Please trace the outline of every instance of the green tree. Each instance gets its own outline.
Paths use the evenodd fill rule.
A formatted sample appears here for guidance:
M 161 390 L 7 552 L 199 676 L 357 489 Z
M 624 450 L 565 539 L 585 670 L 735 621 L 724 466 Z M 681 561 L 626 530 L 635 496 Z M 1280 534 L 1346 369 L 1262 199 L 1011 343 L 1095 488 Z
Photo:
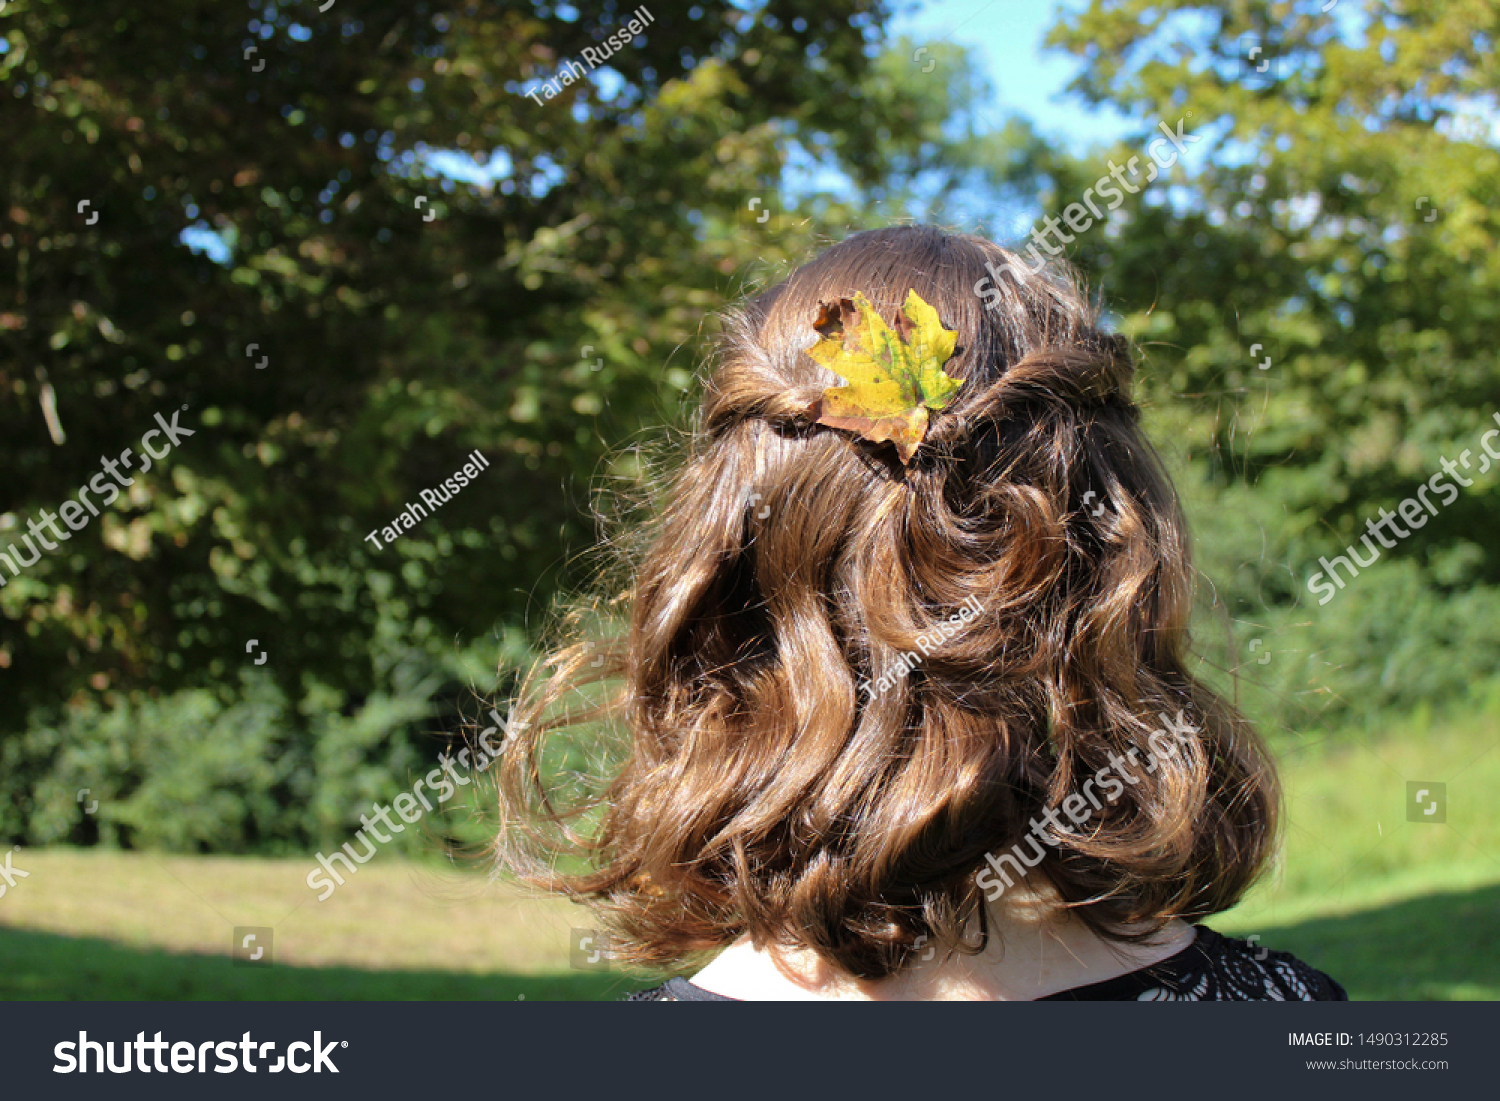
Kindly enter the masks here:
M 491 689 L 495 660 L 519 660 L 555 589 L 584 577 L 592 487 L 635 485 L 645 466 L 631 440 L 680 416 L 707 316 L 748 283 L 800 258 L 814 241 L 986 183 L 1008 154 L 949 122 L 981 88 L 962 52 L 940 47 L 943 72 L 924 75 L 904 42 L 882 53 L 882 4 L 841 0 L 812 14 L 795 4 L 649 4 L 654 21 L 585 79 L 559 79 L 634 17 L 619 4 L 588 13 L 543 3 L 251 3 L 247 7 L 24 0 L 0 15 L 0 128 L 7 145 L 0 171 L 0 432 L 9 479 L 0 495 L 0 553 L 153 428 L 158 413 L 194 432 L 135 482 L 82 530 L 0 587 L 0 832 L 22 837 L 229 848 L 299 843 L 337 829 L 413 762 L 412 731 L 448 725 L 468 683 Z M 490 465 L 469 487 L 394 542 L 366 540 L 479 449 Z M 781 181 L 794 160 L 848 178 L 853 196 L 794 194 Z M 72 797 L 83 786 L 107 796 L 97 819 L 85 819 Z M 164 821 L 172 801 L 214 808 Z
M 1148 352 L 1147 391 L 1180 456 L 1206 483 L 1192 489 L 1209 567 L 1240 626 L 1241 646 L 1253 635 L 1283 655 L 1267 666 L 1243 649 L 1218 655 L 1267 683 L 1289 711 L 1369 712 L 1391 704 L 1450 699 L 1493 673 L 1500 655 L 1500 546 L 1490 537 L 1500 519 L 1500 475 L 1479 444 L 1500 405 L 1500 370 L 1489 325 L 1498 310 L 1490 287 L 1500 276 L 1496 207 L 1500 176 L 1494 126 L 1500 6 L 1488 0 L 1434 5 L 1405 0 L 1341 3 L 1326 13 L 1319 2 L 1206 4 L 1177 1 L 1096 0 L 1055 27 L 1050 40 L 1084 62 L 1074 90 L 1140 120 L 1139 134 L 1112 150 L 1050 162 L 1048 210 L 1058 214 L 1116 159 L 1143 153 L 1160 123 L 1199 137 L 1170 176 L 1150 185 L 1072 247 Z M 1322 556 L 1339 555 L 1376 521 L 1467 450 L 1471 485 L 1382 553 L 1378 563 L 1321 605 L 1327 591 L 1307 589 Z
M 670 410 L 689 373 L 671 363 L 719 296 L 705 274 L 744 263 L 754 243 L 727 239 L 705 258 L 693 209 L 737 207 L 744 186 L 771 177 L 779 126 L 834 132 L 859 119 L 860 103 L 837 93 L 864 70 L 882 9 L 861 0 L 832 4 L 810 21 L 790 5 L 655 4 L 653 22 L 598 73 L 538 102 L 525 92 L 629 23 L 623 5 L 588 14 L 544 4 L 383 3 L 204 5 L 15 2 L 0 20 L 5 223 L 0 237 L 0 439 L 6 441 L 3 552 L 101 471 L 101 457 L 136 449 L 159 412 L 194 432 L 84 528 L 16 577 L 0 562 L 0 662 L 6 687 L 7 785 L 19 818 L 36 783 L 16 737 L 29 716 L 206 686 L 232 698 L 246 676 L 277 682 L 291 726 L 266 750 L 312 766 L 311 729 L 295 705 L 325 685 L 321 706 L 351 712 L 375 692 L 412 691 L 434 667 L 460 673 L 455 653 L 487 639 L 499 623 L 525 623 L 564 574 L 565 557 L 588 544 L 586 483 L 618 437 Z M 429 487 L 441 484 L 477 448 L 492 464 L 472 485 L 391 546 L 365 540 Z M 258 670 L 245 649 L 253 638 L 270 659 Z

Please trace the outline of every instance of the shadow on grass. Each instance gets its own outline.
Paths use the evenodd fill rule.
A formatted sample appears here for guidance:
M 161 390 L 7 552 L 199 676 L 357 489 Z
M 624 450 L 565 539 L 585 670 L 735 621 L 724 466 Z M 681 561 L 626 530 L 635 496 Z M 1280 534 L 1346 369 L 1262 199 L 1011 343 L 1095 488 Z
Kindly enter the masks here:
M 483 974 L 441 971 L 373 971 L 349 967 L 237 966 L 227 957 L 128 947 L 106 940 L 0 927 L 0 1001 L 31 1000 L 435 1000 L 528 1001 L 568 1000 L 583 1001 L 612 1000 L 654 983 L 616 973 L 583 971 L 533 975 L 498 972 Z
M 1312 919 L 1291 925 L 1267 927 L 1259 942 L 1270 948 L 1289 951 L 1342 983 L 1353 1000 L 1500 1000 L 1500 888 L 1500 883 L 1464 892 L 1430 894 L 1343 916 Z

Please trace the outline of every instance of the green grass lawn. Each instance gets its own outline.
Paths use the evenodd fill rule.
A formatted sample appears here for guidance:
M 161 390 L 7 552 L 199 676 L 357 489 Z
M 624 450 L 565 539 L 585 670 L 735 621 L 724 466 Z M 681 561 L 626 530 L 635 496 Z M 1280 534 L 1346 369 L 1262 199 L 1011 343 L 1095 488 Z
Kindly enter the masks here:
M 322 903 L 305 882 L 311 860 L 165 856 L 92 850 L 17 851 L 13 865 L 29 872 L 0 902 L 0 998 L 85 999 L 609 999 L 648 983 L 612 972 L 569 968 L 569 929 L 591 925 L 584 909 L 558 900 L 530 897 L 520 890 L 442 865 L 376 857 Z M 236 926 L 272 928 L 271 966 L 236 964 L 229 956 Z
M 1355 999 L 1500 999 L 1500 804 L 1500 715 L 1491 712 L 1433 726 L 1419 719 L 1369 740 L 1343 736 L 1281 750 L 1287 797 L 1286 842 L 1280 867 L 1235 909 L 1210 921 L 1215 927 L 1244 937 L 1259 932 L 1261 944 L 1292 951 L 1341 980 Z M 1446 784 L 1446 822 L 1408 821 L 1408 782 Z
M 586 910 L 442 866 L 378 856 L 321 904 L 304 882 L 312 861 L 168 856 L 88 850 L 17 850 L 13 866 L 31 872 L 0 899 L 0 999 L 612 999 L 651 980 L 569 967 L 569 930 L 591 925 Z M 1500 814 L 1493 793 L 1500 789 L 1500 715 L 1478 715 L 1432 728 L 1417 722 L 1368 742 L 1347 737 L 1286 747 L 1281 755 L 1289 802 L 1281 865 L 1238 908 L 1209 922 L 1221 930 L 1293 952 L 1339 979 L 1356 999 L 1500 999 Z M 235 925 L 273 928 L 273 965 L 234 966 L 228 954 Z M 1446 823 L 1407 820 L 1408 780 L 1446 784 Z

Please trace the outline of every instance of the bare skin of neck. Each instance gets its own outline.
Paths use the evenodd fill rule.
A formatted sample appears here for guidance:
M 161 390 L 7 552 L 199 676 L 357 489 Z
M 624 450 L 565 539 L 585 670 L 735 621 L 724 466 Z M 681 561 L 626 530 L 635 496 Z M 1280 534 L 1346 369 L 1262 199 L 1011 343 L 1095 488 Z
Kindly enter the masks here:
M 990 906 L 990 940 L 979 955 L 932 953 L 932 960 L 916 960 L 896 976 L 879 980 L 862 980 L 844 974 L 810 950 L 802 948 L 755 948 L 747 936 L 730 945 L 712 963 L 692 977 L 693 983 L 707 990 L 740 1000 L 1032 1000 L 1054 993 L 1111 979 L 1157 963 L 1183 950 L 1195 940 L 1193 927 L 1175 918 L 1152 941 L 1135 944 L 1106 943 L 1058 905 L 1055 896 L 1007 895 L 1005 907 Z

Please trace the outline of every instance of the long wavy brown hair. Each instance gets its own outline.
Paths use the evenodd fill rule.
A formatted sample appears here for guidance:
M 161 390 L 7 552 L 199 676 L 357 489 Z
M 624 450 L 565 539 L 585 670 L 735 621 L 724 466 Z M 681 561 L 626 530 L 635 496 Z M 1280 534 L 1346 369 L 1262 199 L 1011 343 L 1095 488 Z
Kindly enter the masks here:
M 1020 842 L 1035 814 L 1060 804 L 1114 759 L 1150 753 L 1147 737 L 1179 712 L 1197 732 L 1074 832 L 1053 831 L 1036 876 L 1103 938 L 1138 941 L 1175 916 L 1193 918 L 1229 908 L 1258 876 L 1274 843 L 1280 794 L 1270 757 L 1243 717 L 1189 673 L 1191 571 L 1185 522 L 1162 464 L 1140 429 L 1130 345 L 1100 327 L 1097 308 L 1065 265 L 1031 273 L 1012 253 L 982 239 L 914 225 L 855 234 L 726 316 L 688 443 L 643 526 L 636 526 L 619 608 L 629 623 L 611 635 L 609 609 L 570 617 L 558 648 L 524 678 L 500 768 L 499 860 L 525 882 L 590 904 L 619 959 L 673 969 L 748 933 L 756 944 L 811 948 L 848 975 L 871 980 L 897 974 L 926 942 L 977 953 L 991 934 L 979 877 L 987 858 Z M 890 445 L 808 422 L 807 407 L 840 379 L 807 356 L 820 304 L 863 292 L 890 324 L 913 288 L 959 336 L 946 372 L 965 382 L 906 467 Z M 983 609 L 944 640 L 932 631 L 963 608 Z

